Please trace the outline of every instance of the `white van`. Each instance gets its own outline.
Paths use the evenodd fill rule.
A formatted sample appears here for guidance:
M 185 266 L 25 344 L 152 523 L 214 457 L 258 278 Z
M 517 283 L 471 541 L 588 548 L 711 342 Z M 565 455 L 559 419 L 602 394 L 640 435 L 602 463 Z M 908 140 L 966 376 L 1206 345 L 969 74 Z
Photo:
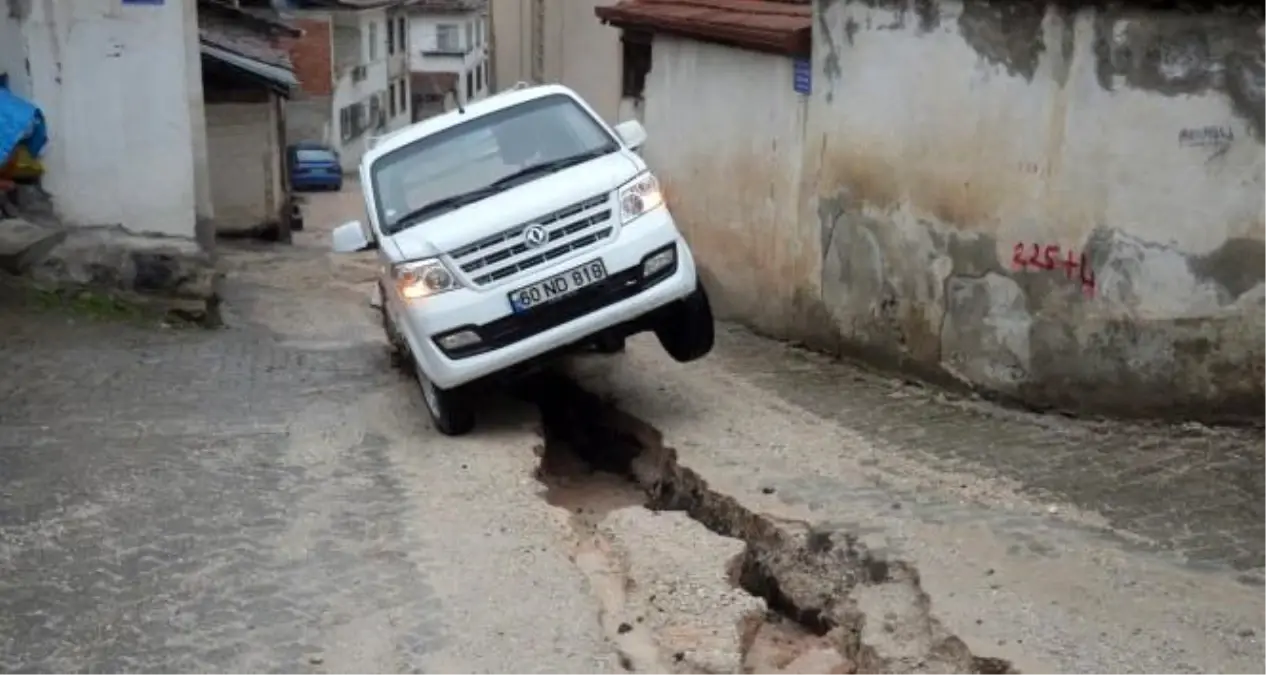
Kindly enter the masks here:
M 713 315 L 690 250 L 665 204 L 656 178 L 636 151 L 647 137 L 642 125 L 634 120 L 610 128 L 573 90 L 555 84 L 516 89 L 412 125 L 381 140 L 362 159 L 359 171 L 369 223 L 349 222 L 333 231 L 333 249 L 341 253 L 376 249 L 384 266 L 381 280 L 383 322 L 388 338 L 414 368 L 436 428 L 448 435 L 464 434 L 473 428 L 475 408 L 470 386 L 508 374 L 574 347 L 595 346 L 604 351 L 619 351 L 627 335 L 652 330 L 668 354 L 681 363 L 709 354 L 714 342 Z

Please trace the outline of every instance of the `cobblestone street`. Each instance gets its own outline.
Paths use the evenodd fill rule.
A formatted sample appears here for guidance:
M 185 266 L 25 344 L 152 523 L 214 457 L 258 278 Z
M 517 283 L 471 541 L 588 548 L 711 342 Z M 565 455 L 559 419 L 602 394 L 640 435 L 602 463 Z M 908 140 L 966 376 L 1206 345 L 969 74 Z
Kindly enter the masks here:
M 316 206 L 295 246 L 225 245 L 227 328 L 215 331 L 140 328 L 5 307 L 0 363 L 6 374 L 0 393 L 0 670 L 77 671 L 386 672 L 451 669 L 488 671 L 613 669 L 616 661 L 604 645 L 581 579 L 555 544 L 560 528 L 535 493 L 534 418 L 526 406 L 500 405 L 483 433 L 460 440 L 442 438 L 427 427 L 416 385 L 392 368 L 366 299 L 367 261 L 327 257 L 329 225 L 357 215 L 357 194 L 315 195 Z M 543 624 L 528 607 L 556 607 L 559 618 Z
M 669 582 L 732 589 L 725 567 L 737 552 L 692 523 L 643 510 L 621 481 L 589 475 L 565 495 L 538 480 L 542 422 L 535 407 L 510 397 L 489 402 L 473 435 L 448 439 L 430 429 L 415 383 L 392 368 L 368 299 L 372 258 L 326 254 L 331 226 L 359 215 L 359 195 L 349 189 L 310 197 L 308 227 L 292 245 L 224 244 L 226 328 L 210 331 L 90 319 L 7 298 L 0 309 L 0 667 L 1 671 L 456 672 L 614 672 L 663 668 L 665 645 L 689 632 L 654 631 L 652 588 Z M 1263 663 L 1263 440 L 1261 431 L 1126 425 L 1039 417 L 952 398 L 869 374 L 726 328 L 714 356 L 683 368 L 662 356 L 653 338 L 632 340 L 627 355 L 578 359 L 571 367 L 576 381 L 662 435 L 678 462 L 751 511 L 843 533 L 917 566 L 934 615 L 976 653 L 1007 658 L 1023 671 L 1254 671 Z M 625 514 L 582 524 L 572 515 Z M 728 616 L 706 608 L 692 615 L 721 621 Z

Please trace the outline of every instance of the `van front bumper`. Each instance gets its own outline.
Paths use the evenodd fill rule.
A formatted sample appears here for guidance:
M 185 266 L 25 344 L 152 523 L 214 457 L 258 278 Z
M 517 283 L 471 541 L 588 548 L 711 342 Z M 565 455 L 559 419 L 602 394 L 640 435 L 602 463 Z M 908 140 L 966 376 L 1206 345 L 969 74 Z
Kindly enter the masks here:
M 685 241 L 681 238 L 667 209 L 659 209 L 623 227 L 617 239 L 609 244 L 512 283 L 481 291 L 465 289 L 409 303 L 398 297 L 386 303 L 392 320 L 430 381 L 442 388 L 449 389 L 479 380 L 566 347 L 604 331 L 634 321 L 693 293 L 697 285 L 695 262 Z M 558 301 L 520 313 L 512 313 L 507 295 L 512 290 L 600 257 L 609 273 L 606 278 Z M 643 274 L 645 260 L 667 249 L 675 250 L 674 264 L 649 276 Z M 466 331 L 475 333 L 480 339 L 456 349 L 442 347 L 444 337 Z

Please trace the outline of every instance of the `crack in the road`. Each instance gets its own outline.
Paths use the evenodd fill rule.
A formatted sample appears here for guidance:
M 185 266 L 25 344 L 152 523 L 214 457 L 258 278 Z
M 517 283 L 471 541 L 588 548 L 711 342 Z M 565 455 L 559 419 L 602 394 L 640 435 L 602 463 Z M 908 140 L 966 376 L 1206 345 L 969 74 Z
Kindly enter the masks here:
M 922 589 L 917 569 L 909 562 L 887 559 L 871 551 L 851 533 L 816 529 L 806 523 L 775 518 L 749 510 L 733 498 L 713 490 L 700 475 L 677 462 L 677 454 L 654 427 L 585 391 L 563 375 L 553 373 L 534 379 L 523 393 L 540 408 L 543 443 L 538 479 L 549 487 L 549 502 L 568 510 L 578 541 L 573 558 L 589 579 L 603 607 L 603 626 L 620 652 L 623 667 L 636 672 L 731 672 L 1018 673 L 1007 660 L 977 656 L 930 613 L 930 599 Z M 642 506 L 654 512 L 682 512 L 714 534 L 742 542 L 741 551 L 730 564 L 731 578 L 742 591 L 762 600 L 766 611 L 744 613 L 736 626 L 740 665 L 721 670 L 680 651 L 667 653 L 651 630 L 641 625 L 642 617 L 626 622 L 627 590 L 641 580 L 631 579 L 599 526 L 613 510 Z

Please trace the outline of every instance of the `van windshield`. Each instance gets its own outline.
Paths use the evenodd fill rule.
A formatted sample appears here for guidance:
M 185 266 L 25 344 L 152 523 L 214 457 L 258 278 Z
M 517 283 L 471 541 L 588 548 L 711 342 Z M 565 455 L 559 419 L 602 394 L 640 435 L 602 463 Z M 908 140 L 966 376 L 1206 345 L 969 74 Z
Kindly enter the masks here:
M 614 152 L 620 147 L 614 137 L 568 95 L 554 94 L 475 118 L 417 141 L 383 156 L 372 165 L 371 176 L 379 221 L 384 232 L 393 233 L 527 181 L 506 178 L 532 167 Z

